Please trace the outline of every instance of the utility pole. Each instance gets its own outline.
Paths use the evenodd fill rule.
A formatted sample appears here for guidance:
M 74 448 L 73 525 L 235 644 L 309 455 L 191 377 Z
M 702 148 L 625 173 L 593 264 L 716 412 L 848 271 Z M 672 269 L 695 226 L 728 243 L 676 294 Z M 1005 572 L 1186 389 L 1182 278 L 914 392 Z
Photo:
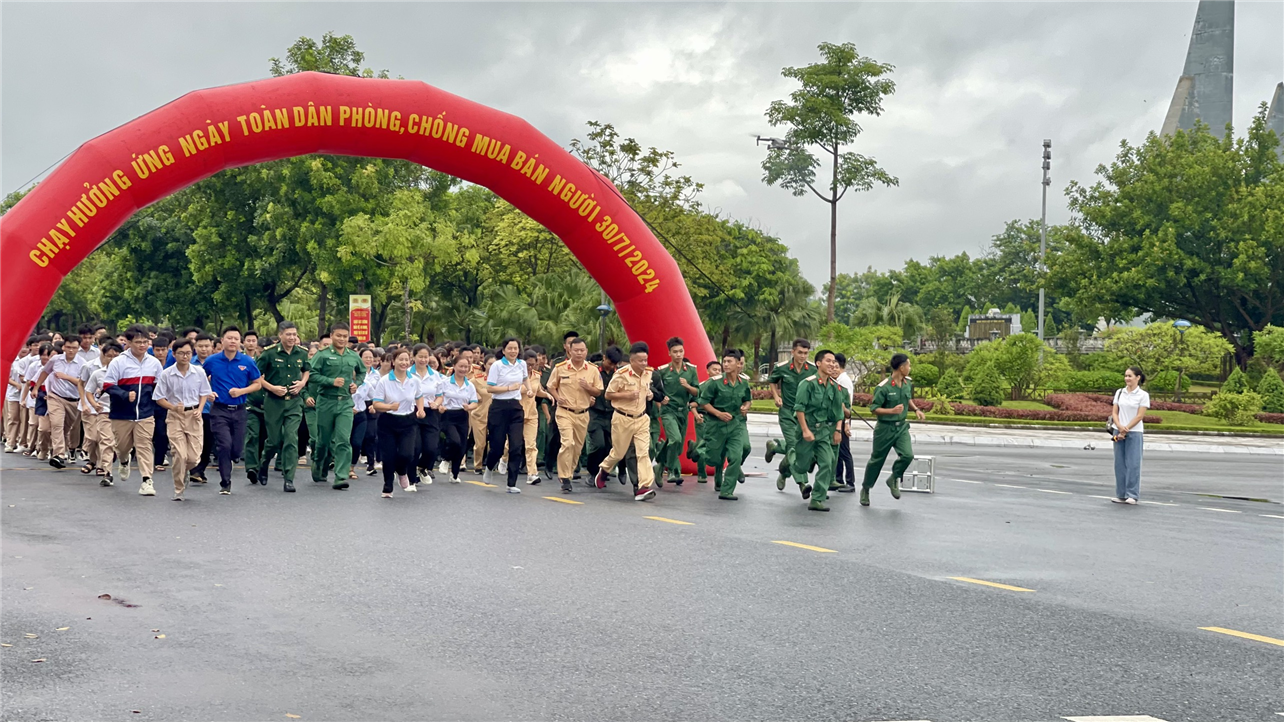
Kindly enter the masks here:
M 1037 327 L 1037 334 L 1041 343 L 1039 360 L 1041 366 L 1043 361 L 1043 349 L 1045 322 L 1045 290 L 1044 285 L 1046 273 L 1046 245 L 1047 227 L 1046 223 L 1047 195 L 1048 187 L 1051 181 L 1049 177 L 1052 139 L 1043 139 L 1042 166 L 1043 173 L 1042 184 L 1042 203 L 1039 268 L 1040 272 L 1040 282 Z

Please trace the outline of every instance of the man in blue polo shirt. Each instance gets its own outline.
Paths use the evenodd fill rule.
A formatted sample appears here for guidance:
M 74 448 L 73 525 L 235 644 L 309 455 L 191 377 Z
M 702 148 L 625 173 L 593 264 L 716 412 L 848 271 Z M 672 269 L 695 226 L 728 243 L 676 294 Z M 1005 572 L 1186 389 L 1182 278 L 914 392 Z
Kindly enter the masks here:
M 259 389 L 261 384 L 260 373 L 254 360 L 240 351 L 241 334 L 238 327 L 228 326 L 222 332 L 222 351 L 205 359 L 203 367 L 210 379 L 210 387 L 217 396 L 210 410 L 210 427 L 214 440 L 220 475 L 221 495 L 231 494 L 232 461 L 242 455 L 247 421 L 246 396 Z

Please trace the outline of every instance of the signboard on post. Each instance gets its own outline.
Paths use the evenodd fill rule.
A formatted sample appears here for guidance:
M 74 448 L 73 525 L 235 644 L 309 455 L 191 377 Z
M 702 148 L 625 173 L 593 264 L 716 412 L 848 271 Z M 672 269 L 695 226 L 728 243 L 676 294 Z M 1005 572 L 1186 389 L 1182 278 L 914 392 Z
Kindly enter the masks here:
M 371 338 L 371 295 L 350 295 L 350 310 L 349 315 L 350 335 L 354 341 L 368 343 Z

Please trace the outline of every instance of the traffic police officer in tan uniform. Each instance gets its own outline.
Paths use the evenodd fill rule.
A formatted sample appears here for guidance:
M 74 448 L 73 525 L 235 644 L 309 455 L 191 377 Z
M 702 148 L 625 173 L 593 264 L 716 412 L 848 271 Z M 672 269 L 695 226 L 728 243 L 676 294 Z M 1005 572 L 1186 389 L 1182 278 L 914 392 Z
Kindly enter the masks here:
M 561 490 L 565 493 L 571 493 L 571 480 L 585 443 L 589 420 L 589 411 L 598 396 L 604 392 L 600 368 L 587 361 L 587 346 L 582 338 L 571 339 L 568 348 L 569 358 L 559 363 L 552 370 L 546 387 L 557 403 L 558 410 L 555 418 L 560 437 L 560 447 L 556 462 L 558 476 L 561 482 Z
M 652 370 L 647 364 L 649 348 L 645 342 L 636 342 L 630 348 L 629 364 L 616 372 L 606 390 L 606 397 L 615 407 L 612 423 L 612 450 L 599 469 L 595 482 L 599 489 L 604 488 L 608 477 L 608 470 L 624 459 L 628 452 L 630 443 L 634 445 L 637 457 L 639 484 L 634 496 L 635 501 L 647 501 L 655 497 L 653 486 L 654 478 L 650 456 L 650 420 L 646 412 L 646 405 L 651 397 Z

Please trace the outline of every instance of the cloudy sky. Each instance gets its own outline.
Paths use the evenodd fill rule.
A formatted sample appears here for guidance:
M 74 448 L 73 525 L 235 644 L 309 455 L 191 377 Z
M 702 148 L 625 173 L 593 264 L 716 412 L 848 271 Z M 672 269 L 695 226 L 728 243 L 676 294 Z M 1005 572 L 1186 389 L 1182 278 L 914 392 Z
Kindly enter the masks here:
M 852 41 L 861 53 L 896 66 L 897 93 L 885 102 L 885 115 L 867 120 L 854 150 L 875 157 L 901 184 L 848 198 L 840 204 L 839 271 L 899 267 L 906 258 L 979 250 L 1009 219 L 1039 216 L 1040 140 L 1055 141 L 1049 222 L 1068 218 L 1062 191 L 1070 180 L 1091 180 L 1095 166 L 1111 159 L 1121 138 L 1135 142 L 1160 125 L 1181 70 L 1196 9 L 1196 2 L 737 4 L 653 4 L 31 3 L 2 3 L 0 143 L 3 193 L 18 189 L 84 141 L 195 89 L 266 77 L 269 57 L 280 56 L 296 38 L 332 31 L 354 35 L 369 64 L 522 116 L 563 145 L 583 133 L 584 120 L 601 119 L 645 144 L 673 150 L 692 176 L 706 184 L 705 205 L 769 231 L 788 244 L 818 287 L 827 275 L 828 212 L 823 202 L 763 185 L 754 134 L 772 134 L 762 112 L 794 88 L 778 71 L 817 60 L 817 43 Z M 1284 76 L 1284 2 L 1240 2 L 1237 9 L 1234 124 L 1241 128 Z

